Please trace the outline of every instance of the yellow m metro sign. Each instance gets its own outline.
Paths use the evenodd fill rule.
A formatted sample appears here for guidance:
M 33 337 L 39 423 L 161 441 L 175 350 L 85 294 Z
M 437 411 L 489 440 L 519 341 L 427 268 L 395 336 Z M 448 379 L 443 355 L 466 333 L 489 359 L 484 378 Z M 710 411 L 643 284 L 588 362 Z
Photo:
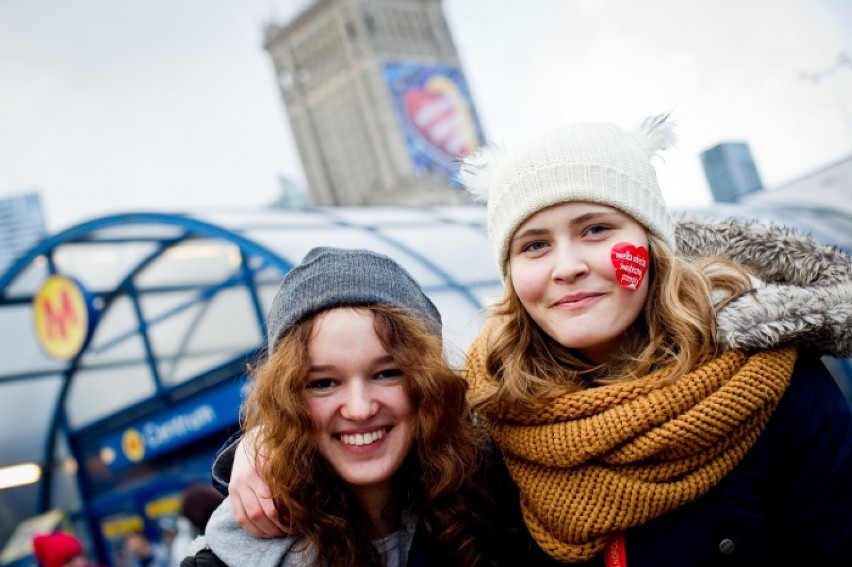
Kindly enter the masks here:
M 80 352 L 88 340 L 92 327 L 93 310 L 81 285 L 68 277 L 53 275 L 48 278 L 33 299 L 33 309 L 35 321 L 35 330 L 39 343 L 47 355 L 59 360 L 69 360 Z

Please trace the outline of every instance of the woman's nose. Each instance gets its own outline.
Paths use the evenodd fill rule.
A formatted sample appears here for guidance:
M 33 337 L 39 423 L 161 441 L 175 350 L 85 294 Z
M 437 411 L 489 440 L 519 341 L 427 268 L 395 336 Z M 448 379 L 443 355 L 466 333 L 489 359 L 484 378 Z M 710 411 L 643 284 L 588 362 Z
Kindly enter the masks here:
M 557 247 L 553 269 L 553 278 L 559 280 L 571 282 L 581 277 L 589 272 L 589 266 L 581 251 L 573 246 L 562 245 Z
M 360 380 L 356 380 L 349 383 L 346 388 L 345 397 L 341 411 L 342 416 L 347 419 L 354 421 L 362 421 L 367 419 L 372 416 L 377 405 L 371 393 L 371 389 L 369 385 Z

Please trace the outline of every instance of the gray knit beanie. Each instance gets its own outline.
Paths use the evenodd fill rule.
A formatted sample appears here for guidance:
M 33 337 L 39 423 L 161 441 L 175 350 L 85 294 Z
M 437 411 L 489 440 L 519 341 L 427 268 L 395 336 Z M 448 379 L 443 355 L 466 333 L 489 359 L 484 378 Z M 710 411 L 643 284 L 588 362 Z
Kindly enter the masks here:
M 651 160 L 654 155 L 672 145 L 674 141 L 673 125 L 667 114 L 648 118 L 634 130 L 629 131 L 609 123 L 569 123 L 552 129 L 512 151 L 489 147 L 465 157 L 460 177 L 463 184 L 478 200 L 487 201 L 489 239 L 501 274 L 505 277 L 510 243 L 517 228 L 530 216 L 543 209 L 563 202 L 580 201 L 604 204 L 626 212 L 675 250 L 674 221 L 667 209 Z
M 284 276 L 267 317 L 268 337 L 268 354 L 272 352 L 279 339 L 294 324 L 322 311 L 337 307 L 383 305 L 401 308 L 424 323 L 429 331 L 441 337 L 441 315 L 410 274 L 389 257 L 371 251 L 325 247 L 318 247 L 310 250 L 301 263 L 293 268 Z

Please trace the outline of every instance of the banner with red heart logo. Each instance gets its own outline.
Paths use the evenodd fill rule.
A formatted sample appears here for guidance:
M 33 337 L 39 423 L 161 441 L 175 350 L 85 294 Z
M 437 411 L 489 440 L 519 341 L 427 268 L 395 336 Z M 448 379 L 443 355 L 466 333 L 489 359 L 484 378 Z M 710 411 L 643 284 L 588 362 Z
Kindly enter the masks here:
M 459 69 L 444 65 L 426 65 L 410 63 L 387 63 L 384 67 L 384 73 L 393 98 L 408 150 L 414 164 L 415 173 L 444 173 L 450 182 L 455 181 L 458 172 L 459 158 L 472 151 L 481 143 L 481 132 L 465 80 Z
M 470 152 L 476 144 L 476 137 L 470 113 L 456 86 L 445 77 L 436 76 L 429 79 L 423 87 L 409 88 L 405 94 L 405 114 L 419 134 L 430 144 L 451 159 L 455 159 Z

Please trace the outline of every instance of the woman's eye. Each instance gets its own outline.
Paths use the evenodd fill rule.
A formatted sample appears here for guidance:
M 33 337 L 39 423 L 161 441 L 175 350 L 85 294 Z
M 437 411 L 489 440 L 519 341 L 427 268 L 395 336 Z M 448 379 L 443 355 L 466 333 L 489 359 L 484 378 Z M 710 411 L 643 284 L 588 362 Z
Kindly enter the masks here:
M 321 378 L 309 380 L 306 386 L 307 389 L 320 391 L 330 389 L 336 385 L 336 381 L 332 379 L 328 378 Z
M 402 377 L 403 373 L 401 369 L 393 368 L 392 369 L 388 369 L 381 371 L 376 374 L 376 379 L 392 379 Z
M 586 229 L 585 234 L 591 236 L 598 236 L 610 230 L 610 227 L 603 225 L 592 225 Z
M 535 252 L 542 249 L 547 245 L 541 241 L 533 241 L 522 246 L 521 251 L 524 252 Z

